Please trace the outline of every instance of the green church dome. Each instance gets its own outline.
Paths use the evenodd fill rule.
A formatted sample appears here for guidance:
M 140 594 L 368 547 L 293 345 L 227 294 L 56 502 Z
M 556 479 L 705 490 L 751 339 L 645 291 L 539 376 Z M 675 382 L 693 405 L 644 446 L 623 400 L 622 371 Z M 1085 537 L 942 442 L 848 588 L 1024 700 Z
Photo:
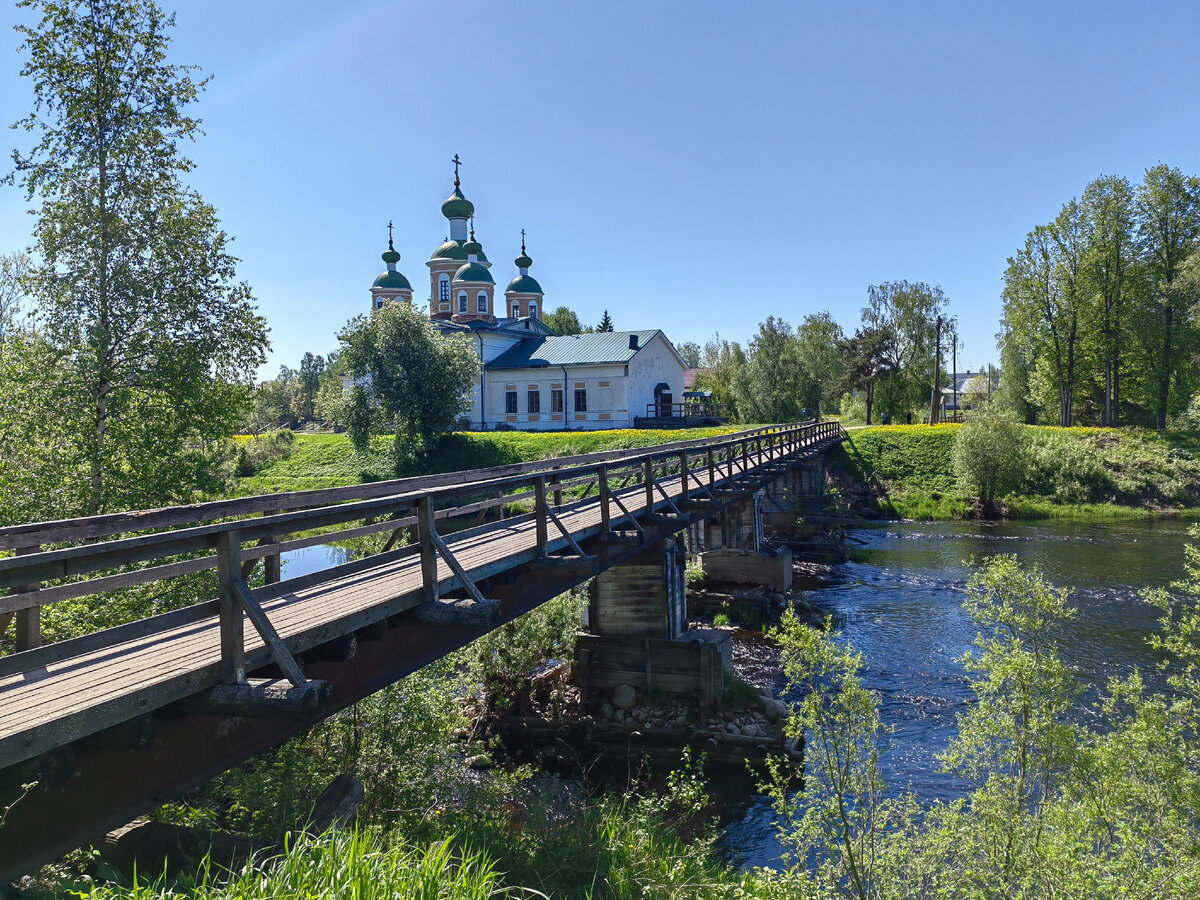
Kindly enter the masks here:
M 463 245 L 464 250 L 468 256 L 473 255 L 479 256 L 482 252 L 482 245 L 472 238 Z
M 463 242 L 448 240 L 435 249 L 430 258 L 431 260 L 446 259 L 466 261 L 467 257 L 467 251 Z M 485 263 L 489 262 L 481 247 L 477 255 L 479 261 Z
M 435 249 L 430 259 L 453 259 L 465 261 L 467 255 L 462 242 L 452 240 L 448 240 Z
M 474 212 L 474 205 L 462 194 L 460 189 L 456 186 L 452 194 L 443 203 L 441 208 L 444 216 L 449 219 L 454 218 L 470 218 Z
M 544 294 L 540 284 L 531 276 L 526 274 L 524 275 L 519 275 L 510 282 L 507 288 L 507 292 Z
M 462 267 L 456 272 L 453 280 L 456 282 L 472 282 L 495 283 L 487 268 L 478 263 L 471 263 Z
M 386 264 L 395 265 L 400 260 L 401 255 L 391 247 L 382 254 L 382 259 Z
M 533 261 L 526 253 L 523 252 L 514 262 L 519 269 L 526 269 L 530 267 Z
M 398 271 L 390 270 L 384 272 L 377 277 L 373 283 L 373 288 L 397 289 L 412 290 L 411 285 L 406 277 Z

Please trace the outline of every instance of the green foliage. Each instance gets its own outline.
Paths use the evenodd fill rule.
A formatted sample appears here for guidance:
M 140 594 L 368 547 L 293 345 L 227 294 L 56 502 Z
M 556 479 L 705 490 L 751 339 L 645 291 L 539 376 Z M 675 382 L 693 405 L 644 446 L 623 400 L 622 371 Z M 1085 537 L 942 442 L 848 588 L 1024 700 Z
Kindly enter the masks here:
M 354 318 L 339 334 L 345 366 L 356 382 L 348 403 L 346 422 L 352 443 L 359 453 L 366 452 L 373 435 L 393 435 L 392 450 L 395 471 L 399 472 L 425 458 L 454 427 L 459 417 L 469 409 L 471 381 L 480 363 L 466 337 L 443 337 L 426 316 L 404 302 L 388 303 L 372 315 Z
M 290 455 L 295 451 L 295 433 L 288 429 L 280 429 L 239 443 L 235 464 L 234 475 L 239 478 L 245 478 L 253 475 L 266 465 Z
M 563 594 L 480 638 L 471 645 L 471 678 L 479 685 L 489 709 L 507 710 L 527 688 L 529 679 L 546 660 L 568 660 L 573 657 L 575 637 L 581 626 L 582 612 L 587 603 L 585 592 L 577 589 Z
M 1160 429 L 1183 410 L 1196 386 L 1193 355 L 1200 341 L 1196 318 L 1189 314 L 1200 295 L 1200 180 L 1162 163 L 1148 169 L 1139 185 L 1114 175 L 1097 178 L 1084 188 L 1082 201 L 1070 200 L 1053 221 L 1034 228 L 1006 268 L 1001 340 L 1003 371 L 999 401 L 1027 424 L 1153 424 Z
M 357 900 L 392 900 L 396 898 L 440 898 L 447 900 L 481 900 L 492 897 L 533 897 L 536 893 L 502 888 L 502 876 L 484 853 L 463 848 L 451 837 L 424 847 L 414 846 L 399 836 L 373 830 L 330 833 L 318 838 L 300 837 L 286 847 L 286 852 L 274 858 L 254 862 L 229 876 L 214 865 L 202 869 L 193 886 L 180 885 L 163 877 L 153 881 L 140 876 L 129 889 L 105 884 L 76 892 L 82 900 L 160 900 L 190 898 L 216 900 L 276 900 L 280 898 L 353 898 Z
M 1024 462 L 1023 447 L 1023 429 L 1008 412 L 984 408 L 973 412 L 958 432 L 953 449 L 953 465 L 961 486 L 971 496 L 978 499 L 986 515 L 992 513 L 996 499 L 1020 489 Z
M 1025 427 L 1020 440 L 1019 479 L 1009 495 L 997 493 L 1010 517 L 1021 518 L 1126 516 L 1133 507 L 1156 512 L 1192 509 L 1200 504 L 1200 436 L 1193 432 L 1157 432 L 1141 430 Z M 883 512 L 911 518 L 957 518 L 969 513 L 968 493 L 959 480 L 954 464 L 957 433 L 966 427 L 950 424 L 934 426 L 897 426 L 862 428 L 850 430 L 848 440 L 831 455 L 831 462 L 874 489 L 876 506 Z
M 545 312 L 541 318 L 544 323 L 560 335 L 568 335 L 579 334 L 583 332 L 583 328 L 576 313 L 567 307 L 561 306 L 550 312 Z
M 213 209 L 181 183 L 193 164 L 179 153 L 178 143 L 193 138 L 199 123 L 182 112 L 201 90 L 186 67 L 166 62 L 172 19 L 151 2 L 25 0 L 19 5 L 42 17 L 35 27 L 18 25 L 25 60 L 21 73 L 33 87 L 34 110 L 16 125 L 34 135 L 29 153 L 14 152 L 15 171 L 11 175 L 39 205 L 34 232 L 36 259 L 26 278 L 39 337 L 57 359 L 54 390 L 46 393 L 34 454 L 68 456 L 63 492 L 83 498 L 80 513 L 187 501 L 207 486 L 214 463 L 206 444 L 235 430 L 247 395 L 246 381 L 264 357 L 267 327 L 254 311 L 249 286 L 236 282 L 236 263 Z
M 599 332 L 610 332 L 614 331 L 613 323 L 607 309 L 605 309 L 601 320 L 595 330 Z
M 772 637 L 780 643 L 782 667 L 790 690 L 803 692 L 787 723 L 788 736 L 805 741 L 805 767 L 798 791 L 793 782 L 797 776 L 789 765 L 772 761 L 769 766 L 769 781 L 764 787 L 774 799 L 780 838 L 789 851 L 788 859 L 795 875 L 807 869 L 814 887 L 824 886 L 831 894 L 865 898 L 880 896 L 878 861 L 889 829 L 906 815 L 906 804 L 884 798 L 879 758 L 888 734 L 880 720 L 875 695 L 863 686 L 860 675 L 863 665 L 861 654 L 837 641 L 830 622 L 824 631 L 806 626 L 790 608 Z

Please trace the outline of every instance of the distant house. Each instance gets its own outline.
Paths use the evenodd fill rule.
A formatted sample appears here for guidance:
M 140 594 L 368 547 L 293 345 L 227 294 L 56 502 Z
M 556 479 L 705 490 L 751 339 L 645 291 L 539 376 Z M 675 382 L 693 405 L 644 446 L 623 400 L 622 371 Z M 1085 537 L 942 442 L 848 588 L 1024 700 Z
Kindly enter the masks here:
M 449 238 L 437 247 L 427 263 L 430 273 L 429 315 L 441 333 L 469 335 L 481 360 L 464 426 L 481 430 L 508 428 L 526 430 L 630 428 L 651 409 L 671 416 L 687 387 L 684 361 L 661 330 L 619 331 L 560 336 L 540 320 L 545 308 L 542 287 L 528 272 L 532 264 L 522 237 L 521 254 L 514 260 L 517 272 L 499 301 L 490 264 L 470 225 L 475 207 L 462 193 L 457 175 L 453 193 L 441 206 L 449 225 Z M 401 255 L 390 245 L 382 256 L 387 268 L 371 285 L 372 310 L 381 309 L 386 302 L 413 302 L 413 286 L 396 268 Z

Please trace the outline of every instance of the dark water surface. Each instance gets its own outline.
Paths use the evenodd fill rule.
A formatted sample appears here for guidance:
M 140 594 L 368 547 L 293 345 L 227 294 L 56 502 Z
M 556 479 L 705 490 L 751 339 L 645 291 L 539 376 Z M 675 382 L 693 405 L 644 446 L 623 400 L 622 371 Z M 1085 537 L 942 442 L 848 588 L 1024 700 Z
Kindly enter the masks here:
M 1137 596 L 1144 586 L 1162 586 L 1182 577 L 1188 523 L 1176 519 L 1112 524 L 944 523 L 889 523 L 848 533 L 857 540 L 851 561 L 835 569 L 831 585 L 804 595 L 833 614 L 844 639 L 864 653 L 866 686 L 879 693 L 883 722 L 895 729 L 882 763 L 884 776 L 892 789 L 910 790 L 925 801 L 961 796 L 962 786 L 940 771 L 936 755 L 946 749 L 957 717 L 971 698 L 964 671 L 956 659 L 968 650 L 977 630 L 961 606 L 970 570 L 968 560 L 996 554 L 1015 554 L 1025 563 L 1037 565 L 1054 585 L 1070 587 L 1077 617 L 1063 636 L 1060 652 L 1082 681 L 1087 695 L 1094 698 L 1107 680 L 1138 666 L 1148 670 L 1156 661 L 1145 640 L 1156 625 L 1156 610 Z M 749 865 L 774 865 L 781 856 L 769 803 L 754 792 L 750 779 L 729 775 L 716 785 L 725 805 L 723 844 L 732 856 Z

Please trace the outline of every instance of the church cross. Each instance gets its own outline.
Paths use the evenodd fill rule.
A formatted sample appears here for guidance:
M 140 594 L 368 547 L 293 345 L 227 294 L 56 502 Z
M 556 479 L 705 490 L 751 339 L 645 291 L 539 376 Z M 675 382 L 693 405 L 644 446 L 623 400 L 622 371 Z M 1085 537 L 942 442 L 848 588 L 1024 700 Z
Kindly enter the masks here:
M 526 249 L 525 243 L 525 239 L 526 233 L 524 228 L 521 231 L 522 238 L 522 242 L 521 247 L 522 253 L 525 253 Z
M 458 154 L 456 153 L 452 161 L 455 167 L 455 186 L 460 187 L 459 166 L 462 164 Z
M 389 249 L 393 249 L 393 224 L 391 220 L 389 220 L 388 228 L 389 234 Z

